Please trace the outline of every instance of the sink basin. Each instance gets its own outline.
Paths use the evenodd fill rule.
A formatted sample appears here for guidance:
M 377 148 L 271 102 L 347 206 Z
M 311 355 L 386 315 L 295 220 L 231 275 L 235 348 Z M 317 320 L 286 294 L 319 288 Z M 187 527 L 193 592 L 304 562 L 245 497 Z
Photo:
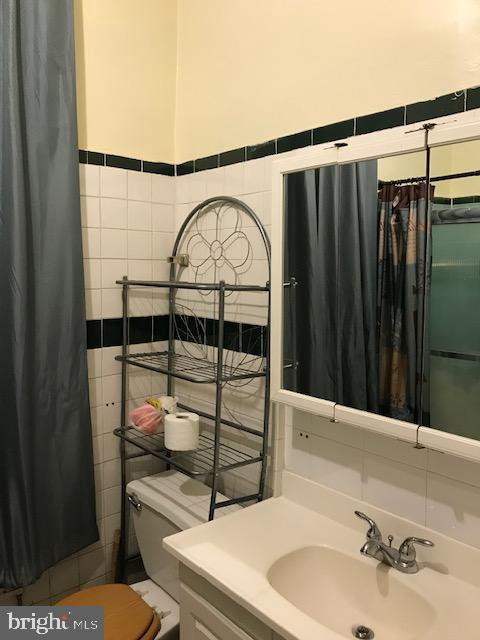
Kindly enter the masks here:
M 353 631 L 359 624 L 373 629 L 375 640 L 421 640 L 435 621 L 436 612 L 429 602 L 416 591 L 405 584 L 405 577 L 386 566 L 375 562 L 349 556 L 326 546 L 310 546 L 301 548 L 282 557 L 270 567 L 267 577 L 272 587 L 282 596 L 301 611 L 343 637 L 351 639 L 354 635 Z M 407 576 L 408 580 L 415 581 L 416 576 Z

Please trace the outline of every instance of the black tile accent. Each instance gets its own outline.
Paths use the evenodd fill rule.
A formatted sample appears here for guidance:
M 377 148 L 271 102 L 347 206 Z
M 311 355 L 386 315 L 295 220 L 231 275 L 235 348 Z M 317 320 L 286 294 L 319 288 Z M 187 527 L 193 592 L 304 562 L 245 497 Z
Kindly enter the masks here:
M 83 164 L 89 163 L 88 162 L 88 152 L 85 150 L 83 150 L 79 149 L 79 162 Z
M 153 323 L 152 316 L 147 316 L 143 317 L 129 317 L 129 344 L 136 344 L 150 342 L 152 341 L 153 329 Z
M 312 130 L 307 130 L 305 131 L 282 137 L 277 139 L 277 153 L 281 153 L 289 151 L 308 146 L 312 144 Z
M 478 108 L 480 108 L 480 87 L 475 88 L 467 89 L 466 108 L 468 110 Z
M 456 93 L 452 93 L 441 96 L 433 100 L 411 104 L 406 106 L 406 123 L 410 124 L 421 121 L 440 117 L 464 111 L 465 107 L 465 96 L 463 91 Z
M 158 162 L 143 161 L 143 172 L 158 174 L 169 176 L 175 176 L 175 165 L 166 163 Z
M 189 337 L 188 328 L 189 323 L 188 316 L 181 314 L 175 314 L 174 335 L 174 340 L 181 340 L 188 341 L 188 335 Z
M 225 321 L 224 326 L 224 345 L 225 349 L 233 351 L 241 351 L 259 356 L 265 349 L 265 327 L 254 325 L 244 324 L 242 325 L 233 321 Z M 218 319 L 191 317 L 193 316 L 176 315 L 176 333 L 175 338 L 188 341 L 190 335 L 190 341 L 192 335 L 199 336 L 200 342 L 210 346 L 218 347 Z M 168 338 L 168 316 L 164 316 L 167 320 L 166 333 Z M 202 334 L 206 337 L 202 340 Z
M 354 135 L 354 119 L 351 119 L 340 122 L 320 127 L 313 130 L 313 144 L 315 145 L 338 140 L 349 137 Z
M 105 165 L 105 154 L 98 152 L 92 151 L 88 151 L 88 164 L 98 165 L 103 166 Z
M 122 318 L 117 318 L 113 319 L 103 319 L 103 335 L 102 346 L 104 347 L 117 346 L 122 344 L 123 338 L 123 322 Z
M 194 341 L 205 345 L 205 318 L 203 318 L 186 314 L 176 314 L 175 319 L 175 338 L 180 340 L 193 342 Z
M 226 349 L 233 351 L 239 351 L 241 342 L 241 331 L 239 322 L 228 321 L 224 321 L 224 345 Z
M 191 161 L 187 161 L 183 163 L 179 164 L 176 165 L 176 175 L 178 176 L 190 174 L 194 172 L 194 162 L 192 159 Z
M 161 341 L 168 340 L 169 336 L 169 315 L 158 315 L 153 317 L 153 341 Z
M 224 321 L 224 347 L 228 350 L 265 356 L 267 347 L 266 332 L 266 327 L 257 325 L 241 324 L 231 321 Z M 129 339 L 129 344 L 136 344 L 168 340 L 169 334 L 169 315 L 158 315 L 156 316 L 130 317 L 128 321 Z M 218 346 L 218 320 L 186 315 L 176 315 L 176 338 L 192 342 L 192 335 L 197 337 L 197 341 L 212 346 Z M 103 347 L 121 346 L 123 336 L 123 318 L 87 321 L 87 348 L 91 349 Z
M 275 139 L 255 145 L 248 146 L 246 150 L 247 154 L 247 160 L 256 159 L 276 154 L 276 141 Z
M 142 167 L 141 160 L 116 155 L 106 154 L 106 164 L 107 166 L 125 169 L 137 171 L 141 171 Z
M 206 157 L 200 158 L 195 160 L 194 163 L 195 172 L 216 168 L 219 166 L 219 158 L 217 154 Z
M 221 167 L 224 166 L 242 162 L 246 160 L 246 150 L 245 146 L 240 148 L 220 153 L 219 158 L 219 164 Z
M 264 348 L 264 327 L 256 325 L 242 324 L 240 328 L 241 332 L 241 342 L 240 349 L 242 353 L 247 353 L 258 356 L 262 355 Z
M 456 205 L 459 204 L 478 204 L 480 201 L 480 196 L 478 195 L 472 195 L 470 196 L 456 197 L 452 199 L 452 204 Z
M 205 318 L 205 340 L 206 344 L 210 346 L 214 346 L 214 347 L 218 345 L 218 321 L 215 319 Z
M 102 347 L 102 320 L 87 320 L 87 349 L 93 349 Z
M 400 107 L 367 115 L 356 118 L 356 136 L 394 127 L 405 125 L 405 107 Z
M 434 197 L 433 199 L 433 203 L 436 204 L 443 204 L 450 205 L 452 204 L 452 200 L 451 198 L 443 197 Z

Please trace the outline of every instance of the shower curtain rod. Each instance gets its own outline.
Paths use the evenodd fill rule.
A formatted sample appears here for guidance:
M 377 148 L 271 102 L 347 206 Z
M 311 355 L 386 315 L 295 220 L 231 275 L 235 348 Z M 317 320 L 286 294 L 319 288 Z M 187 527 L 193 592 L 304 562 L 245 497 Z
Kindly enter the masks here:
M 461 178 L 480 176 L 480 170 L 474 170 L 474 171 L 452 174 L 434 177 L 430 178 L 430 182 L 437 182 Z M 411 184 L 425 181 L 425 176 L 420 177 L 413 177 L 402 179 L 387 181 L 378 180 L 378 184 L 379 188 L 388 185 L 392 185 Z

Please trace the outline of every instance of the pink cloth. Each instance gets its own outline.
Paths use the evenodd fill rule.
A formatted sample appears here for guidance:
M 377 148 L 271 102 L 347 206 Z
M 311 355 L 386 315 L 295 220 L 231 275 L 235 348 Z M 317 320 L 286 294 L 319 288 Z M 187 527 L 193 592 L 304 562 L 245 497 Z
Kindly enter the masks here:
M 163 420 L 164 414 L 148 403 L 145 403 L 130 412 L 130 418 L 136 428 L 145 433 L 152 434 L 160 432 L 163 428 Z

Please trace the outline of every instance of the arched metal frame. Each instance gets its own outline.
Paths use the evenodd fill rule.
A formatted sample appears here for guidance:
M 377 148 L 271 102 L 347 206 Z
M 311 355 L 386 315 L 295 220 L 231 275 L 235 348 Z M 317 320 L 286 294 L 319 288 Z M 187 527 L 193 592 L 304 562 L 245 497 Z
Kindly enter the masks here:
M 270 285 L 271 259 L 270 241 L 259 218 L 249 206 L 236 198 L 220 196 L 207 199 L 193 209 L 183 223 L 175 239 L 168 281 L 148 281 L 130 280 L 125 276 L 116 282 L 122 285 L 123 317 L 123 335 L 122 354 L 116 357 L 122 364 L 121 426 L 113 431 L 120 439 L 122 492 L 121 533 L 116 574 L 117 581 L 124 580 L 127 557 L 128 508 L 126 491 L 127 479 L 127 460 L 151 454 L 192 477 L 211 477 L 211 495 L 208 520 L 214 519 L 215 509 L 264 499 L 267 465 L 270 401 L 270 357 L 271 289 Z M 208 437 L 208 447 L 186 455 L 173 455 L 165 448 L 162 435 L 142 434 L 127 424 L 127 376 L 128 364 L 166 374 L 168 383 L 167 389 L 170 396 L 174 394 L 174 378 L 179 378 L 201 383 L 212 383 L 216 384 L 215 413 L 209 414 L 182 403 L 178 405 L 180 409 L 197 413 L 214 424 L 213 440 Z M 207 211 L 223 207 L 235 208 L 254 223 L 249 228 L 257 231 L 261 236 L 268 268 L 268 279 L 265 285 L 240 284 L 236 276 L 234 285 L 221 280 L 211 282 L 186 282 L 177 278 L 177 268 L 188 263 L 188 259 L 178 254 L 188 228 Z M 267 318 L 265 328 L 265 342 L 258 360 L 263 360 L 263 367 L 256 370 L 225 363 L 225 298 L 235 292 L 253 292 L 267 296 Z M 179 290 L 195 290 L 218 297 L 218 334 L 215 346 L 216 356 L 214 362 L 191 356 L 192 369 L 186 372 L 177 365 L 183 356 L 175 352 L 177 331 L 176 320 L 176 295 Z M 150 287 L 169 290 L 169 329 L 168 352 L 129 354 L 128 335 L 128 311 L 129 289 L 131 287 Z M 229 417 L 222 416 L 222 395 L 224 384 L 243 385 L 258 377 L 265 378 L 265 391 L 262 429 L 250 427 L 239 420 L 227 409 Z M 219 476 L 223 473 L 250 464 L 261 464 L 257 493 L 216 502 Z M 250 455 L 222 443 L 222 424 L 259 439 L 258 455 Z M 204 364 L 208 369 L 208 375 L 204 374 Z M 135 446 L 127 449 L 127 444 Z

